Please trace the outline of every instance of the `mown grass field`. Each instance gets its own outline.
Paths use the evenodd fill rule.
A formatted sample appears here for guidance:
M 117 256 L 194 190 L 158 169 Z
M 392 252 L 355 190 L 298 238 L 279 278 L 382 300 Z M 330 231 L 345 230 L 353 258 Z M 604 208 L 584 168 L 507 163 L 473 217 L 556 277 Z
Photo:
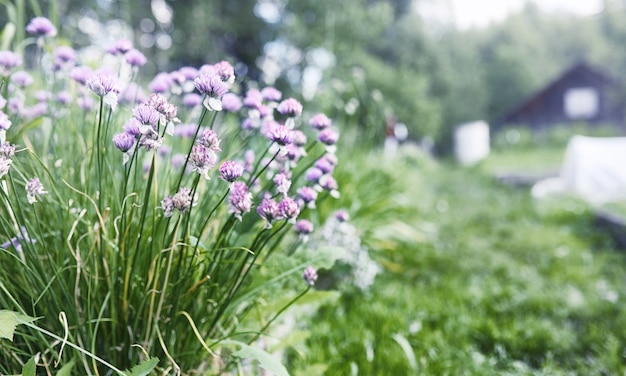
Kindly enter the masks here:
M 439 163 L 406 149 L 396 158 L 386 160 L 379 152 L 345 158 L 337 175 L 342 191 L 341 201 L 349 210 L 371 255 L 383 268 L 370 290 L 344 293 L 338 302 L 321 307 L 309 325 L 310 334 L 305 347 L 293 350 L 289 357 L 291 370 L 297 375 L 320 374 L 324 369 L 326 375 L 534 375 L 614 375 L 626 372 L 626 318 L 623 314 L 626 307 L 626 255 L 615 250 L 609 236 L 594 225 L 591 208 L 571 197 L 539 202 L 532 200 L 528 188 L 517 188 L 500 184 L 492 177 L 499 167 L 496 154 L 479 166 L 464 168 L 445 162 Z M 506 156 L 499 161 L 515 161 L 518 170 L 525 159 L 530 170 L 542 159 L 536 155 Z M 543 152 L 556 157 L 559 150 Z

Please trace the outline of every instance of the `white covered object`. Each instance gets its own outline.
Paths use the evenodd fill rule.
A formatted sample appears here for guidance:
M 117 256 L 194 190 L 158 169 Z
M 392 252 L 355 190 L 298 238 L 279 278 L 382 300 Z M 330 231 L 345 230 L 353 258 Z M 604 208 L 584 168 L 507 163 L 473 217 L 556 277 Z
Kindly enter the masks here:
M 558 185 L 554 180 L 540 182 L 533 187 L 533 196 L 544 196 L 547 190 L 554 192 L 560 190 L 571 192 L 577 194 L 583 199 L 593 204 L 598 204 L 626 200 L 626 137 L 604 138 L 596 138 L 577 135 L 571 138 L 567 146 L 560 172 Z
M 462 164 L 467 165 L 473 164 L 487 157 L 490 151 L 490 144 L 489 127 L 487 123 L 483 121 L 474 121 L 476 122 L 465 123 L 456 127 L 454 133 L 454 151 L 456 159 Z

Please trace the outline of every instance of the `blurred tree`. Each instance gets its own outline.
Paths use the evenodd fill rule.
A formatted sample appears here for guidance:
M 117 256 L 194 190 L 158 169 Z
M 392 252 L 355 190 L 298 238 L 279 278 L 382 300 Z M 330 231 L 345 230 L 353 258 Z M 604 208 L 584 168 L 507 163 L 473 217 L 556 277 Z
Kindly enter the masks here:
M 414 138 L 420 138 L 426 135 L 434 135 L 439 125 L 439 109 L 436 101 L 428 95 L 430 83 L 427 70 L 429 65 L 431 44 L 423 29 L 421 21 L 411 9 L 412 1 L 347 0 L 335 3 L 312 0 L 289 1 L 285 7 L 284 20 L 279 32 L 284 41 L 302 51 L 305 57 L 310 50 L 322 48 L 334 55 L 334 67 L 325 71 L 324 82 L 333 83 L 321 91 L 340 97 L 338 101 L 326 105 L 333 105 L 336 112 L 351 122 L 365 129 L 365 133 L 370 140 L 381 143 L 384 138 L 384 124 L 387 116 L 394 115 L 408 126 L 410 135 Z M 312 62 L 304 58 L 285 68 L 286 72 L 295 67 L 303 73 Z M 316 102 L 322 106 L 324 101 L 316 97 Z

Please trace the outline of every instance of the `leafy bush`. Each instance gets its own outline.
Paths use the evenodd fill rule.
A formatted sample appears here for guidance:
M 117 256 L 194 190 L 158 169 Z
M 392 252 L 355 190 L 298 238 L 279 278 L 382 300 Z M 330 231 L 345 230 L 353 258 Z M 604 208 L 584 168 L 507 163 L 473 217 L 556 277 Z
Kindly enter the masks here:
M 237 95 L 233 67 L 226 61 L 160 73 L 149 83 L 150 96 L 135 79 L 146 58 L 124 39 L 96 58 L 103 66 L 91 67 L 80 63 L 81 53 L 56 43 L 54 26 L 45 18 L 36 18 L 26 27 L 37 47 L 33 71 L 21 70 L 23 57 L 10 51 L 0 51 L 2 93 L 0 110 L 0 307 L 16 312 L 10 324 L 21 324 L 13 343 L 0 339 L 0 373 L 16 373 L 35 353 L 39 364 L 49 370 L 64 364 L 81 374 L 117 372 L 143 362 L 138 372 L 154 366 L 165 372 L 192 374 L 221 373 L 240 366 L 239 358 L 251 358 L 280 375 L 285 369 L 253 344 L 266 332 L 277 316 L 307 292 L 318 278 L 314 267 L 331 265 L 334 257 L 322 248 L 315 255 L 297 250 L 307 235 L 324 221 L 315 211 L 315 201 L 339 194 L 332 172 L 338 161 L 334 152 L 338 134 L 325 114 L 303 114 L 302 104 L 272 88 L 250 88 L 243 99 Z M 287 299 L 280 307 L 269 304 L 279 296 Z

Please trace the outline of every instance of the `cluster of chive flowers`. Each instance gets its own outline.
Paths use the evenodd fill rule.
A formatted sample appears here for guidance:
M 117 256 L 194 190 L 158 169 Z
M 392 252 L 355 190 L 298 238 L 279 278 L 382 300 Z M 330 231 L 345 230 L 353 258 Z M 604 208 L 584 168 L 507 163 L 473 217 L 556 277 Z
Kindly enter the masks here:
M 95 68 L 80 64 L 80 52 L 66 45 L 41 49 L 50 64 L 42 65 L 47 77 L 54 82 L 55 92 L 39 90 L 32 94 L 35 78 L 21 68 L 24 62 L 20 56 L 11 51 L 0 51 L 0 77 L 8 86 L 9 98 L 0 97 L 0 179 L 9 172 L 15 147 L 4 141 L 4 136 L 13 123 L 20 123 L 40 117 L 59 118 L 79 109 L 85 114 L 98 109 L 98 102 L 107 106 L 104 110 L 116 111 L 122 107 L 122 119 L 127 116 L 121 128 L 106 140 L 119 151 L 120 163 L 126 171 L 137 165 L 145 167 L 152 153 L 169 160 L 173 176 L 179 173 L 206 181 L 217 178 L 227 195 L 227 212 L 241 222 L 252 216 L 261 223 L 260 230 L 271 230 L 278 222 L 282 226 L 291 225 L 299 240 L 305 243 L 314 229 L 307 212 L 316 209 L 316 201 L 325 195 L 339 197 L 339 187 L 332 174 L 338 162 L 335 152 L 339 135 L 330 118 L 321 113 L 305 113 L 303 104 L 295 98 L 283 98 L 283 92 L 273 87 L 258 87 L 253 84 L 244 93 L 236 83 L 235 68 L 225 61 L 194 67 L 186 66 L 173 71 L 158 73 L 149 83 L 146 90 L 132 81 L 132 77 L 122 77 L 119 67 L 124 64 L 135 72 L 148 61 L 129 39 L 121 39 L 109 46 L 105 53 L 117 60 L 119 66 Z M 161 197 L 159 207 L 164 217 L 189 215 L 199 199 L 196 179 L 180 180 L 184 183 Z M 210 128 L 182 120 L 196 119 L 203 113 L 219 114 L 220 118 L 236 119 L 240 133 L 227 132 L 223 127 Z M 257 149 L 245 149 L 239 154 L 222 155 L 222 147 L 230 141 L 221 137 L 233 134 L 258 138 Z M 58 33 L 51 22 L 44 18 L 34 18 L 27 28 L 41 46 Z M 35 203 L 39 197 L 47 193 L 39 179 L 33 178 L 24 182 L 28 203 Z M 181 139 L 191 139 L 190 149 L 180 150 Z M 315 281 L 311 272 L 306 282 Z M 314 161 L 310 153 L 315 150 Z
M 164 140 L 167 134 L 193 140 L 188 154 L 172 154 L 171 163 L 174 168 L 183 169 L 185 174 L 197 174 L 205 180 L 217 177 L 226 183 L 228 212 L 240 222 L 248 216 L 255 215 L 262 220 L 264 229 L 272 229 L 278 222 L 291 225 L 301 241 L 305 242 L 314 230 L 314 225 L 309 219 L 299 217 L 304 211 L 316 209 L 316 202 L 321 195 L 339 196 L 338 185 L 332 174 L 338 162 L 335 152 L 339 134 L 332 126 L 332 120 L 322 113 L 313 114 L 307 121 L 303 117 L 303 105 L 294 98 L 282 98 L 283 93 L 273 87 L 251 88 L 242 95 L 233 92 L 234 70 L 229 63 L 222 61 L 212 65 L 205 65 L 198 69 L 185 67 L 173 72 L 157 74 L 149 85 L 153 92 L 145 103 L 140 103 L 133 112 L 133 117 L 124 125 L 124 131 L 113 137 L 114 145 L 125 155 L 124 162 L 128 162 L 141 147 L 148 151 L 158 148 L 147 147 L 141 140 L 148 137 Z M 158 110 L 154 103 L 162 103 L 165 97 L 179 98 L 178 105 L 186 111 L 201 111 L 234 114 L 244 137 L 262 137 L 268 152 L 262 156 L 254 149 L 244 150 L 240 159 L 221 159 L 222 144 L 229 140 L 222 140 L 221 128 L 210 129 L 193 124 L 184 124 L 167 117 L 166 112 Z M 170 217 L 177 213 L 187 216 L 199 199 L 195 188 L 185 185 L 162 199 L 160 207 L 165 217 Z M 300 167 L 299 162 L 316 143 L 322 145 L 323 153 L 305 167 Z M 309 269 L 305 281 L 312 286 L 317 276 Z M 177 112 L 168 101 L 172 114 Z M 167 155 L 172 149 L 168 148 L 161 155 Z

